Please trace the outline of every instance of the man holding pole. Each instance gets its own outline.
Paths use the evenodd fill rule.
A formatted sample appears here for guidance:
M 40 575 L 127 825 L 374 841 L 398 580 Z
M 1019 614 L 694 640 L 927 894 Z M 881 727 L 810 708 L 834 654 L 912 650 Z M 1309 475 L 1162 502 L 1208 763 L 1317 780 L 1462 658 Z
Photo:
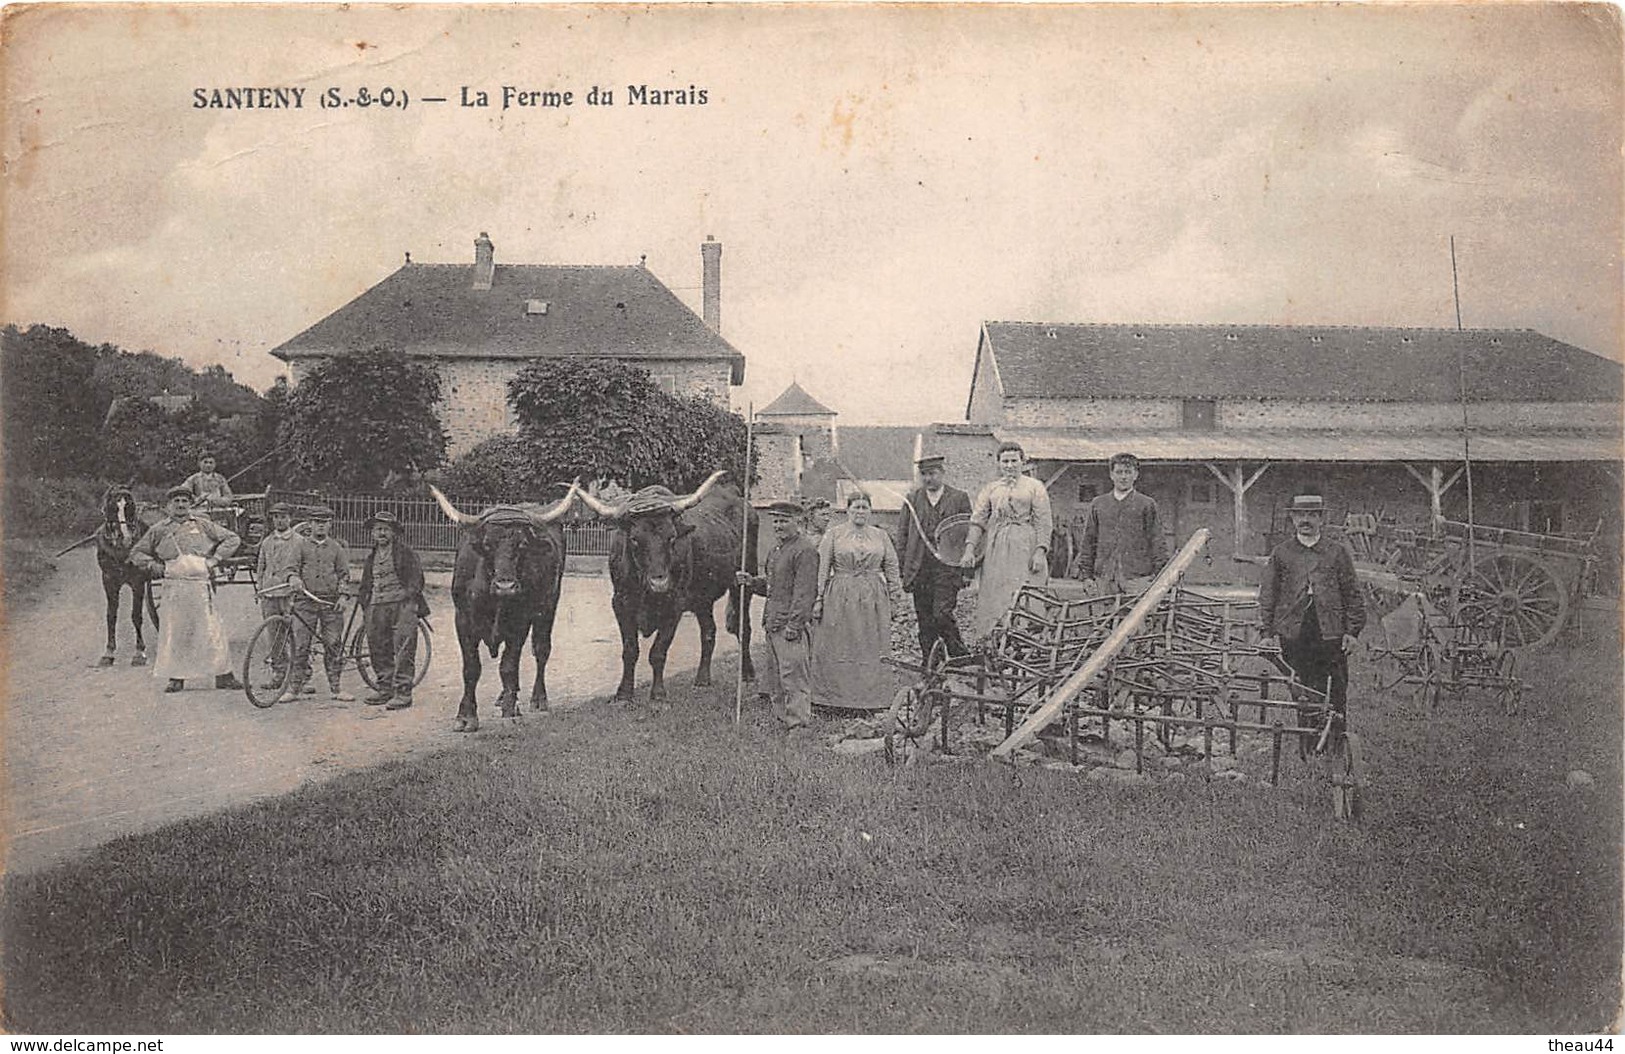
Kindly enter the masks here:
M 956 606 L 965 582 L 965 571 L 940 560 L 933 544 L 938 528 L 951 517 L 958 516 L 968 520 L 972 510 L 969 494 L 946 484 L 945 455 L 924 453 L 915 463 L 921 482 L 905 498 L 905 508 L 896 529 L 895 548 L 898 552 L 903 589 L 913 595 L 922 658 L 928 658 L 936 641 L 942 639 L 951 658 L 968 654 L 956 621 Z

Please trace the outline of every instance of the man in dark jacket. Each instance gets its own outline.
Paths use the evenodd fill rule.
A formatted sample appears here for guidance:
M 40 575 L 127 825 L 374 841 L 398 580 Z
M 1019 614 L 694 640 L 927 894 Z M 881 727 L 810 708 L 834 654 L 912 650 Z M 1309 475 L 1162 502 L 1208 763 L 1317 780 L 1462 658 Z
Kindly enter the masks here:
M 899 518 L 894 544 L 899 557 L 902 587 L 913 595 L 922 658 L 929 657 L 936 640 L 942 640 L 951 658 L 968 654 L 956 621 L 956 605 L 966 580 L 963 569 L 940 561 L 932 544 L 941 525 L 951 517 L 960 516 L 967 522 L 973 508 L 968 493 L 945 484 L 945 456 L 928 454 L 915 461 L 922 482 L 905 497 L 907 505 Z
M 1347 700 L 1348 654 L 1366 623 L 1366 613 L 1351 555 L 1345 546 L 1323 537 L 1324 501 L 1320 494 L 1301 494 L 1293 498 L 1288 510 L 1295 536 L 1275 546 L 1264 569 L 1260 592 L 1260 619 L 1263 638 L 1279 637 L 1283 659 L 1302 683 L 1328 694 L 1331 707 L 1342 712 Z
M 1080 542 L 1076 576 L 1094 584 L 1095 589 L 1122 592 L 1142 592 L 1168 559 L 1168 546 L 1163 534 L 1156 501 L 1134 489 L 1139 473 L 1138 459 L 1128 452 L 1111 456 L 1108 467 L 1114 490 L 1095 497 L 1087 508 Z
M 403 527 L 394 513 L 382 510 L 369 517 L 362 526 L 371 531 L 373 547 L 365 562 L 357 599 L 366 613 L 366 629 L 370 664 L 374 673 L 375 692 L 363 700 L 370 705 L 383 705 L 391 711 L 412 706 L 418 617 L 426 616 L 429 608 L 423 595 L 424 577 L 419 559 L 405 540 Z
M 810 642 L 812 610 L 817 593 L 819 558 L 817 548 L 804 531 L 806 511 L 797 500 L 780 500 L 767 505 L 777 543 L 767 558 L 768 575 L 755 577 L 744 571 L 736 572 L 736 583 L 768 597 L 761 617 L 770 660 L 762 669 L 765 675 L 760 685 L 775 718 L 789 731 L 808 726 L 812 719 L 810 677 Z

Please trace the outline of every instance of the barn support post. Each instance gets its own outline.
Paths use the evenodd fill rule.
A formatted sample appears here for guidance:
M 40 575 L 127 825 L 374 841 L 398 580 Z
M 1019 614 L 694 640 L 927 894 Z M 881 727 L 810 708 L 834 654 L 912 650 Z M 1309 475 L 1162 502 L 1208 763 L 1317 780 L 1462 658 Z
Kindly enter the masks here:
M 1069 461 L 1063 464 L 1058 471 L 1055 472 L 1043 481 L 1043 485 L 1047 490 L 1054 486 L 1070 469 L 1074 467 L 1074 463 Z
M 1437 464 L 1430 467 L 1427 477 L 1409 463 L 1402 463 L 1403 467 L 1427 490 L 1430 498 L 1430 524 L 1437 525 L 1443 520 L 1442 505 L 1442 497 L 1462 476 L 1466 466 L 1459 468 L 1446 481 L 1442 470 Z
M 1081 667 L 1054 690 L 1040 707 L 991 752 L 993 758 L 1004 758 L 1029 741 L 1041 730 L 1055 720 L 1067 703 L 1086 687 L 1114 658 L 1168 593 L 1206 544 L 1210 533 L 1205 527 L 1192 534 L 1176 556 L 1164 567 L 1122 620 Z M 1137 734 L 1143 735 L 1143 721 L 1137 723 Z
M 1231 466 L 1228 474 L 1211 462 L 1204 462 L 1206 468 L 1222 482 L 1233 496 L 1234 534 L 1233 550 L 1239 553 L 1244 550 L 1247 526 L 1247 513 L 1245 495 L 1272 464 L 1266 461 L 1249 477 L 1244 475 L 1244 464 L 1238 461 Z

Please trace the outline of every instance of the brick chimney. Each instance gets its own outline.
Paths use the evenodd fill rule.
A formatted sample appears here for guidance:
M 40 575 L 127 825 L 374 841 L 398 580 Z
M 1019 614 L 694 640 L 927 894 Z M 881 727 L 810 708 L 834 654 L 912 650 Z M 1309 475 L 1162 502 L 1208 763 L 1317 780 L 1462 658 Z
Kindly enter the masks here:
M 701 247 L 703 279 L 703 298 L 702 317 L 707 327 L 720 335 L 720 291 L 722 244 L 716 241 L 713 236 L 709 235 Z
M 494 246 L 487 233 L 482 231 L 475 242 L 475 262 L 473 286 L 474 290 L 488 290 L 492 288 L 494 273 Z

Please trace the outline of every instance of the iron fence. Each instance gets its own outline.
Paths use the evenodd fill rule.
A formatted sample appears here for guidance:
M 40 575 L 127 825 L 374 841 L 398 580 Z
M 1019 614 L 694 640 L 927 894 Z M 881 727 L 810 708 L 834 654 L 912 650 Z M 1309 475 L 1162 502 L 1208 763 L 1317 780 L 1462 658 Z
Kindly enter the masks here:
M 363 524 L 373 513 L 387 509 L 399 517 L 408 543 L 415 549 L 426 551 L 455 551 L 459 542 L 459 529 L 433 499 L 384 495 L 351 494 L 337 495 L 272 489 L 265 498 L 268 503 L 285 502 L 301 509 L 324 504 L 334 512 L 333 534 L 349 546 L 369 547 L 372 542 Z M 566 522 L 561 524 L 565 534 L 567 554 L 573 556 L 608 556 L 613 527 L 597 522 Z M 472 496 L 448 496 L 459 509 L 476 510 L 511 500 Z

